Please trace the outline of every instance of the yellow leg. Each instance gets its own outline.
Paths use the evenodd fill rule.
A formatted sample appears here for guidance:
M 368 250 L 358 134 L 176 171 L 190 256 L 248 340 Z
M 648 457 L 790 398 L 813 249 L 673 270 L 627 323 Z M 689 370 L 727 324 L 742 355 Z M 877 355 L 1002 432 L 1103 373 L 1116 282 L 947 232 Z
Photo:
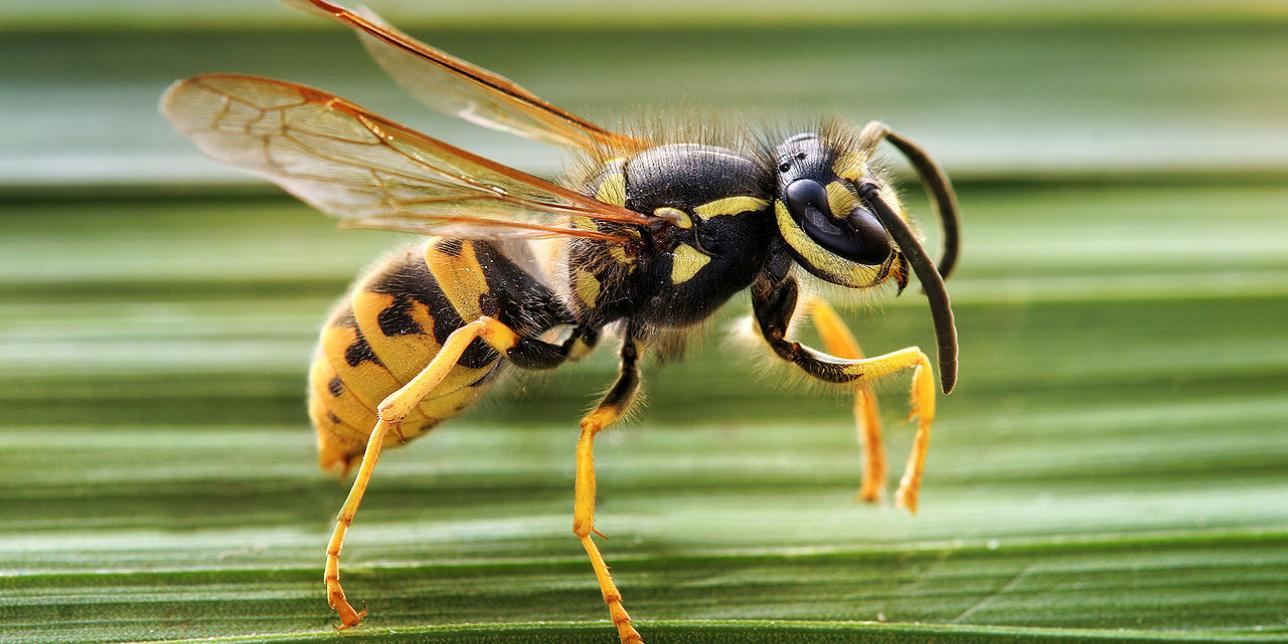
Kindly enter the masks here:
M 337 522 L 328 545 L 324 575 L 329 605 L 340 615 L 341 623 L 337 628 L 342 630 L 359 624 L 368 611 L 364 610 L 357 612 L 348 601 L 339 580 L 339 560 L 347 530 L 351 524 L 365 492 L 380 453 L 385 435 L 390 428 L 382 419 L 377 424 L 370 435 L 356 478 L 337 518 Z
M 877 398 L 867 380 L 861 378 L 856 384 L 853 410 L 864 461 L 861 486 L 857 496 L 861 500 L 869 502 L 879 501 L 885 486 L 887 467 L 882 441 L 882 432 Z M 808 302 L 807 309 L 828 353 L 842 358 L 853 359 L 863 359 L 861 347 L 838 314 L 826 301 L 812 297 Z
M 935 417 L 935 397 L 932 367 L 926 355 L 917 347 L 910 347 L 869 359 L 844 360 L 844 371 L 862 379 L 871 381 L 905 369 L 913 369 L 909 420 L 916 418 L 917 428 L 911 453 L 896 495 L 896 505 L 915 513 L 924 464 L 929 444 L 931 427 Z M 800 351 L 807 352 L 811 360 L 830 359 L 832 365 L 844 359 L 815 352 L 800 346 Z
M 341 619 L 340 630 L 357 625 L 366 614 L 366 610 L 356 612 L 347 599 L 340 583 L 339 562 L 344 539 L 360 505 L 379 457 L 385 436 L 390 432 L 398 433 L 400 423 L 448 374 L 472 342 L 480 337 L 503 352 L 517 343 L 517 337 L 511 329 L 491 318 L 483 317 L 454 331 L 428 365 L 416 377 L 384 400 L 378 407 L 379 419 L 369 438 L 357 475 L 345 502 L 340 511 L 327 550 L 324 579 L 330 606 L 337 611 Z
M 905 508 L 912 514 L 916 512 L 923 471 L 930 440 L 931 429 L 935 416 L 935 385 L 932 367 L 927 357 L 919 349 L 909 348 L 889 355 L 895 355 L 905 352 L 914 353 L 909 420 L 915 417 L 917 421 L 917 429 L 907 463 L 896 494 L 896 505 Z
M 762 337 L 778 357 L 794 364 L 810 376 L 827 382 L 848 383 L 856 387 L 905 369 L 913 370 L 910 419 L 916 416 L 918 425 L 910 457 L 896 495 L 896 503 L 914 513 L 933 421 L 935 416 L 935 398 L 932 367 L 926 355 L 914 346 L 872 358 L 849 358 L 823 352 L 787 338 L 789 323 L 798 310 L 799 289 L 793 279 L 780 279 L 776 282 L 762 276 L 751 287 L 754 315 Z M 821 333 L 836 351 L 858 354 L 859 347 L 834 311 L 821 302 L 806 302 L 805 309 L 814 316 Z M 856 416 L 862 416 L 865 427 L 873 428 L 869 436 L 877 439 L 876 407 L 868 401 L 856 400 Z M 866 444 L 876 450 L 875 440 Z M 948 360 L 947 365 L 951 369 L 954 363 Z
M 635 362 L 635 348 L 629 338 L 622 357 L 622 372 L 614 386 L 596 408 L 581 420 L 576 462 L 575 500 L 573 530 L 589 557 L 600 587 L 602 596 L 609 609 L 611 618 L 618 631 L 622 644 L 642 644 L 643 640 L 631 623 L 631 619 L 622 604 L 622 597 L 598 548 L 591 537 L 592 533 L 599 534 L 594 525 L 596 479 L 594 467 L 593 442 L 597 433 L 617 421 L 629 407 L 638 391 L 639 377 Z
M 847 361 L 846 371 L 862 375 L 861 379 L 874 380 L 905 369 L 913 369 L 910 393 L 910 407 L 909 420 L 916 418 L 917 428 L 911 452 L 896 495 L 896 504 L 915 514 L 926 454 L 929 446 L 931 427 L 935 417 L 935 386 L 932 367 L 926 355 L 917 347 L 910 347 L 872 358 Z

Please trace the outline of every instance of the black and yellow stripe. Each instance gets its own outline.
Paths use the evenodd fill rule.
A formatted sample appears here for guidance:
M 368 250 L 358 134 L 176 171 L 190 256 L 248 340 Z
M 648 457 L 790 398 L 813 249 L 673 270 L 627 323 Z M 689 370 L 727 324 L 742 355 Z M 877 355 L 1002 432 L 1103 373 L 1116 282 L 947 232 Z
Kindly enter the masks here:
M 498 319 L 516 334 L 506 356 L 528 368 L 553 365 L 566 355 L 528 338 L 571 319 L 553 293 L 487 243 L 431 238 L 422 245 L 397 252 L 361 279 L 341 302 L 323 329 L 310 373 L 310 415 L 317 433 L 320 464 L 326 469 L 345 468 L 360 457 L 377 418 L 376 410 L 381 401 L 410 381 L 427 366 L 453 331 L 484 315 Z M 481 396 L 506 364 L 494 348 L 479 339 L 470 345 L 440 385 L 408 414 L 399 429 L 403 439 L 412 439 L 466 408 Z

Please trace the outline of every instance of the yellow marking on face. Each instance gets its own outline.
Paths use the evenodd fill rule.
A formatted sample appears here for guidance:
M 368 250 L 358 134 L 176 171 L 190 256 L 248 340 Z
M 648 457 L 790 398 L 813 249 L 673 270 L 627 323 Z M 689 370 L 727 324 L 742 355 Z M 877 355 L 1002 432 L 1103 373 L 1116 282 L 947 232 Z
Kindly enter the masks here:
M 839 156 L 833 165 L 833 171 L 837 176 L 852 181 L 856 181 L 866 175 L 866 155 L 856 152 L 849 152 Z
M 834 219 L 845 219 L 853 209 L 860 205 L 857 198 L 841 181 L 834 181 L 826 185 L 825 189 L 827 194 L 829 208 Z
M 581 268 L 575 269 L 575 290 L 579 299 L 589 307 L 593 309 L 596 305 L 601 291 L 601 285 L 597 277 L 590 272 Z
M 688 214 L 682 210 L 670 207 L 659 207 L 652 212 L 656 216 L 676 223 L 677 226 L 683 229 L 688 229 L 692 227 L 692 220 Z
M 602 202 L 619 206 L 624 206 L 626 201 L 626 176 L 621 172 L 617 172 L 605 178 L 596 189 L 595 198 Z
M 846 259 L 827 250 L 819 245 L 802 230 L 792 218 L 785 204 L 781 201 L 775 200 L 775 218 L 780 233 L 786 243 L 792 247 L 802 260 L 829 282 L 849 287 L 860 288 L 875 285 L 879 273 L 879 267 L 866 266 Z
M 766 199 L 748 196 L 735 196 L 715 200 L 698 206 L 693 209 L 695 214 L 703 218 L 709 218 L 727 215 L 736 215 L 746 212 L 763 210 L 769 203 Z
M 711 258 L 688 245 L 681 245 L 674 250 L 671 278 L 672 283 L 677 285 L 689 280 L 710 262 Z

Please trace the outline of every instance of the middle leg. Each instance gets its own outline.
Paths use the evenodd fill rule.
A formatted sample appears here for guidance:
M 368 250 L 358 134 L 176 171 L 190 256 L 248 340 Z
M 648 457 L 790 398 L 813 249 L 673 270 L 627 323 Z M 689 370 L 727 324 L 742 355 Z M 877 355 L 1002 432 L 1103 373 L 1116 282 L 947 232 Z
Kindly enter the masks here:
M 596 484 L 593 445 L 595 435 L 621 418 L 631 406 L 639 391 L 640 377 L 637 364 L 638 347 L 628 334 L 621 351 L 621 371 L 615 383 L 596 408 L 580 421 L 580 435 L 577 447 L 573 533 L 578 538 L 589 557 L 600 587 L 602 596 L 610 611 L 610 616 L 619 633 L 622 644 L 642 644 L 643 640 L 631 623 L 631 618 L 622 605 L 622 597 L 613 580 L 606 563 L 592 538 L 592 533 L 602 535 L 594 527 Z

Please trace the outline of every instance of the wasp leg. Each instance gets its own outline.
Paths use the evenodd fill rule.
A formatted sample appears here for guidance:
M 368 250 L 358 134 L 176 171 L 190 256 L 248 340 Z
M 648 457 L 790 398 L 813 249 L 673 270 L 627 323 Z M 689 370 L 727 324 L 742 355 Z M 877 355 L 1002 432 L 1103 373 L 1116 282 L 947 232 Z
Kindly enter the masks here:
M 611 619 L 618 630 L 622 644 L 642 643 L 642 638 L 632 625 L 630 617 L 623 607 L 621 595 L 598 548 L 591 537 L 591 532 L 599 534 L 594 527 L 595 497 L 596 482 L 594 466 L 593 443 L 595 435 L 621 418 L 629 408 L 639 391 L 640 377 L 637 365 L 638 349 L 633 340 L 628 336 L 621 351 L 621 371 L 615 383 L 596 408 L 580 420 L 580 435 L 577 448 L 573 532 L 580 541 L 589 557 L 598 581 L 604 601 L 609 607 Z
M 343 629 L 358 625 L 367 611 L 355 611 L 347 599 L 340 583 L 339 562 L 344 539 L 360 505 L 379 457 L 385 436 L 391 432 L 397 433 L 401 421 L 436 387 L 441 383 L 474 340 L 479 337 L 504 354 L 525 340 L 499 321 L 489 317 L 480 318 L 452 332 L 431 361 L 420 373 L 404 386 L 383 400 L 378 407 L 378 421 L 371 433 L 353 485 L 340 511 L 327 549 L 324 579 L 330 605 L 339 614 L 342 623 L 338 628 Z
M 864 463 L 861 486 L 857 496 L 861 501 L 878 502 L 884 489 L 887 467 L 882 441 L 882 432 L 877 397 L 866 379 L 860 379 L 855 382 L 855 394 L 853 410 L 858 432 L 858 439 L 863 451 Z M 840 358 L 859 359 L 864 357 L 861 347 L 836 311 L 824 300 L 812 297 L 807 303 L 807 310 L 828 352 Z
M 824 353 L 785 338 L 789 323 L 795 312 L 799 291 L 796 281 L 789 276 L 778 277 L 761 275 L 752 286 L 753 310 L 762 336 L 777 356 L 798 366 L 809 376 L 829 382 L 849 384 L 872 381 L 905 369 L 912 369 L 910 420 L 915 417 L 918 425 L 911 453 L 896 495 L 896 504 L 916 513 L 918 496 L 935 413 L 933 369 L 927 356 L 917 347 L 910 347 L 871 358 L 855 359 Z

